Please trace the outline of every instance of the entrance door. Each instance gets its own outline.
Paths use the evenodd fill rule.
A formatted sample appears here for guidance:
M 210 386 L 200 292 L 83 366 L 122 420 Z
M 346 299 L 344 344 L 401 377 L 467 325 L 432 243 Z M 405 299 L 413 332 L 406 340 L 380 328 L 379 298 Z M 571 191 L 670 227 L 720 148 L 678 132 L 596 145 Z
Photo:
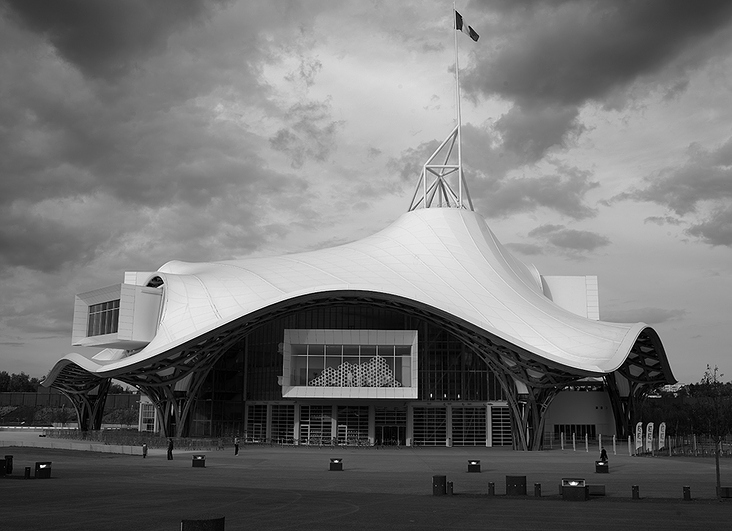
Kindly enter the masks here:
M 380 445 L 406 445 L 406 435 L 407 413 L 406 407 L 377 407 L 375 410 L 375 444 Z
M 389 446 L 406 445 L 406 426 L 399 426 L 387 425 L 385 426 L 376 426 L 376 444 L 379 445 Z

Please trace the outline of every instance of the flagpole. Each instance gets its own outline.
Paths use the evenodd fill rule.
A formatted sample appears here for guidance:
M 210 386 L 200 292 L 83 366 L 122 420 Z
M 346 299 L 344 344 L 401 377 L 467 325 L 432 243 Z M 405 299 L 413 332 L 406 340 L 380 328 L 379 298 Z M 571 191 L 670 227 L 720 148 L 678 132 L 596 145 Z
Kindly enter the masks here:
M 458 50 L 458 33 L 456 25 L 457 21 L 455 3 L 453 3 L 453 13 L 452 17 L 455 27 L 453 32 L 454 36 L 455 64 L 456 99 L 457 138 L 458 158 L 458 187 L 459 191 L 458 196 L 458 208 L 462 208 L 462 182 L 463 178 L 462 171 L 461 133 L 461 113 L 460 96 L 459 73 Z

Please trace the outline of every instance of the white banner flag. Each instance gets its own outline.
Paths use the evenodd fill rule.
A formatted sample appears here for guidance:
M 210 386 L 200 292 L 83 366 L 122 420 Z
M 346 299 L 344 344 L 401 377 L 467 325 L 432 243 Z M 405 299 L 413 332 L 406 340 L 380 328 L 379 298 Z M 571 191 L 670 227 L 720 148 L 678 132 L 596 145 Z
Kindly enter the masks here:
M 664 448 L 666 445 L 665 440 L 666 430 L 666 426 L 665 422 L 662 422 L 659 426 L 658 436 L 659 438 L 659 449 Z
M 638 422 L 636 426 L 635 444 L 636 450 L 643 447 L 643 429 L 642 422 Z
M 648 422 L 646 429 L 646 451 L 651 452 L 653 449 L 653 441 L 654 423 Z

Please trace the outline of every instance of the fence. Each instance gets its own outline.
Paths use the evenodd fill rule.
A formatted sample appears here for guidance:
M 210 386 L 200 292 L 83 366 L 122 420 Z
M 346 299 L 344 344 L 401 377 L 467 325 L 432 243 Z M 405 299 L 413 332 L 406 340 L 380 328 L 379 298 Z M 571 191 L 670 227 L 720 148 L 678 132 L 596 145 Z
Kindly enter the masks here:
M 167 448 L 168 438 L 146 432 L 140 432 L 136 430 L 116 429 L 107 430 L 89 431 L 46 429 L 43 433 L 49 437 L 83 441 L 98 442 L 105 444 L 115 445 L 140 446 L 144 443 L 150 448 Z M 193 451 L 216 450 L 223 449 L 227 446 L 231 447 L 233 444 L 231 440 L 222 438 L 173 438 L 175 449 L 184 451 L 188 450 Z
M 715 449 L 714 438 L 701 435 L 667 436 L 663 447 L 659 448 L 659 441 L 657 437 L 652 440 L 650 451 L 646 447 L 647 442 L 645 438 L 637 443 L 633 437 L 623 439 L 600 435 L 596 437 L 567 435 L 563 437 L 557 437 L 551 433 L 545 433 L 543 443 L 543 450 L 567 450 L 589 452 L 599 452 L 601 447 L 605 447 L 609 453 L 622 453 L 626 455 L 659 455 L 682 456 L 713 457 Z M 720 444 L 720 455 L 724 457 L 732 457 L 732 436 L 726 436 Z

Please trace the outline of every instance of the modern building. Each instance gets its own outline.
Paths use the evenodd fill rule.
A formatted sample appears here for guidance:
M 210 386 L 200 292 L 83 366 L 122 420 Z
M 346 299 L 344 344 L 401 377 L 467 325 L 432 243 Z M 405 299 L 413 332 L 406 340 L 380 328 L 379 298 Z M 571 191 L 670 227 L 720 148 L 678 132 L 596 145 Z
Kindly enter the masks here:
M 604 423 L 611 417 L 613 435 L 627 437 L 645 391 L 675 381 L 658 334 L 644 323 L 621 324 L 599 321 L 598 281 L 594 276 L 564 277 L 544 275 L 510 255 L 472 206 L 459 163 L 449 164 L 458 128 L 425 165 L 409 211 L 377 234 L 337 247 L 290 255 L 201 263 L 169 262 L 153 272 L 126 272 L 123 283 L 80 294 L 76 296 L 72 344 L 84 347 L 107 347 L 92 358 L 72 352 L 56 363 L 42 384 L 62 391 L 75 403 L 82 429 L 96 429 L 111 378 L 139 388 L 149 398 L 157 418 L 147 414 L 146 426 L 159 427 L 162 435 L 191 436 L 243 436 L 249 439 L 315 444 L 334 440 L 342 444 L 395 444 L 442 446 L 512 445 L 518 449 L 540 449 L 544 440 L 546 412 L 561 389 L 591 380 L 605 392 Z

